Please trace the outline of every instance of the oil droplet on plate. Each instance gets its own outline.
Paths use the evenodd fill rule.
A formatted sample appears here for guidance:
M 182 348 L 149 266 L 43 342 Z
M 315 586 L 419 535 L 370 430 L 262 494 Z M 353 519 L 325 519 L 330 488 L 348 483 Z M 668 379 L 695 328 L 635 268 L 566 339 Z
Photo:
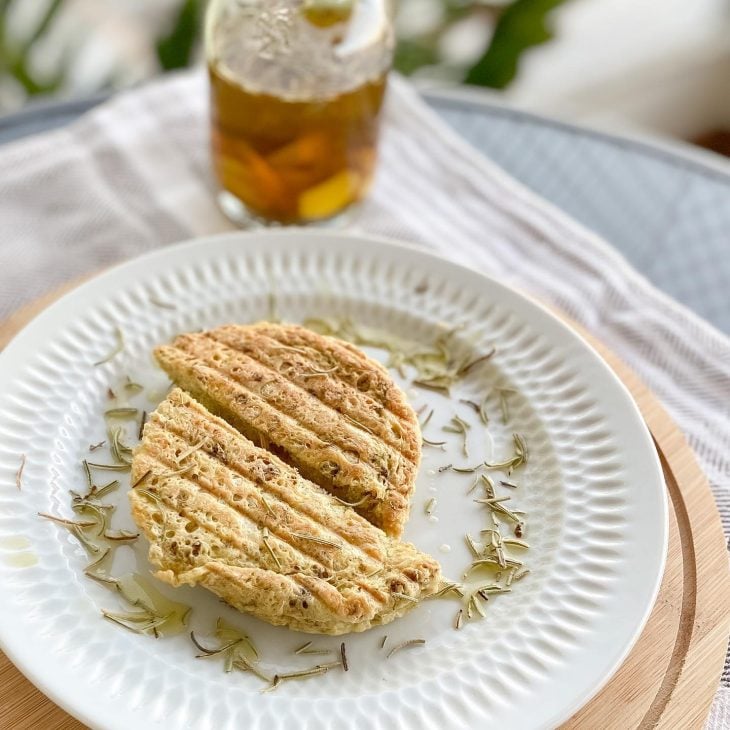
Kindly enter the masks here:
M 451 546 L 447 544 L 443 544 L 439 547 L 439 551 L 443 553 L 449 553 L 451 550 Z
M 19 568 L 30 567 L 38 563 L 38 558 L 36 554 L 31 552 L 24 552 L 5 556 L 4 561 L 10 566 Z
M 26 537 L 19 535 L 15 536 L 11 536 L 6 538 L 0 539 L 0 548 L 4 548 L 12 550 L 18 550 L 30 547 L 31 543 Z
M 431 515 L 428 517 L 428 521 L 431 523 L 438 523 L 439 520 L 437 516 L 433 515 Z
M 430 492 L 437 493 L 438 491 L 438 490 L 435 486 L 431 486 L 428 488 Z

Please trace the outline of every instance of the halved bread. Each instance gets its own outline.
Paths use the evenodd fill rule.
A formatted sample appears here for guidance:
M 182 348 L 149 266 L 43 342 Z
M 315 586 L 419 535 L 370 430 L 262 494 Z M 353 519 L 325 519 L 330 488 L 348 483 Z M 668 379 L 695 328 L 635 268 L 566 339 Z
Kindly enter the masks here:
M 249 438 L 296 467 L 302 475 L 354 506 L 360 514 L 392 536 L 399 537 L 406 522 L 420 459 L 421 437 L 417 417 L 386 369 L 354 346 L 298 326 L 264 323 L 248 326 L 229 325 L 206 332 L 180 335 L 171 344 L 154 350 L 159 363 L 178 385 Z
M 201 584 L 236 608 L 270 622 L 306 632 L 336 634 L 358 631 L 389 622 L 407 612 L 417 601 L 438 591 L 441 571 L 437 562 L 411 545 L 394 540 L 265 449 L 261 449 L 179 389 L 174 389 L 148 420 L 141 443 L 134 452 L 130 497 L 133 518 L 150 542 L 149 560 L 158 567 L 157 577 L 175 586 Z

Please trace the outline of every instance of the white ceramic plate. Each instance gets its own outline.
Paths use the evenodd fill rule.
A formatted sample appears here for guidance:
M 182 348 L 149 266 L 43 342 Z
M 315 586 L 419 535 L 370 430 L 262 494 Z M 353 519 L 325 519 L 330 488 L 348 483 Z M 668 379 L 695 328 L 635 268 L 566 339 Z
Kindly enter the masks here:
M 106 272 L 62 299 L 30 324 L 0 356 L 0 585 L 0 643 L 9 656 L 46 694 L 90 726 L 102 728 L 340 728 L 551 727 L 568 718 L 605 683 L 629 651 L 649 614 L 660 583 L 667 541 L 667 506 L 659 463 L 649 435 L 627 391 L 588 345 L 548 312 L 495 281 L 409 247 L 346 235 L 296 231 L 279 233 L 233 234 L 169 247 Z M 406 387 L 414 404 L 436 409 L 425 435 L 449 443 L 446 451 L 426 447 L 406 537 L 441 560 L 445 575 L 458 578 L 470 560 L 463 537 L 486 526 L 486 514 L 467 493 L 471 476 L 437 471 L 442 464 L 497 459 L 511 452 L 511 432 L 523 433 L 531 450 L 529 464 L 514 474 L 519 490 L 498 490 L 528 514 L 529 576 L 489 602 L 487 618 L 453 630 L 456 600 L 429 601 L 390 626 L 347 637 L 350 671 L 282 685 L 275 693 L 260 694 L 261 683 L 250 674 L 224 674 L 218 661 L 198 659 L 186 634 L 158 640 L 130 633 L 100 618 L 100 608 L 121 609 L 117 597 L 80 574 L 87 555 L 63 528 L 36 517 L 39 511 L 70 516 L 68 490 L 83 487 L 81 464 L 90 444 L 105 439 L 103 419 L 108 386 L 118 387 L 126 374 L 149 387 L 129 401 L 148 410 L 163 397 L 167 381 L 151 364 L 150 349 L 181 331 L 265 318 L 272 286 L 282 318 L 295 322 L 311 316 L 343 317 L 430 344 L 447 323 L 464 325 L 454 338 L 457 352 L 479 354 L 496 345 L 494 359 L 468 376 L 455 395 L 479 399 L 490 388 L 511 388 L 508 425 L 503 425 L 496 394 L 488 401 L 491 418 L 488 433 L 469 407 L 429 391 Z M 192 628 L 205 637 L 219 614 L 247 630 L 257 640 L 264 668 L 298 668 L 312 663 L 291 655 L 304 636 L 269 626 L 227 608 L 202 589 L 165 590 L 193 607 Z M 136 547 L 118 550 L 113 572 L 149 569 L 142 539 Z M 464 459 L 458 438 L 441 430 L 455 412 L 470 422 L 471 459 Z M 427 638 L 426 646 L 405 650 L 386 660 L 379 643 L 387 633 L 389 646 L 409 638 Z M 115 526 L 132 527 L 123 488 L 116 498 Z M 115 346 L 115 326 L 125 333 L 125 350 L 106 365 L 93 366 Z M 425 516 L 424 503 L 433 496 L 438 500 L 432 519 Z M 19 492 L 14 479 L 23 454 L 27 457 Z M 340 639 L 324 637 L 316 643 L 337 648 Z M 172 310 L 150 300 L 175 303 Z M 93 455 L 107 461 L 103 449 Z

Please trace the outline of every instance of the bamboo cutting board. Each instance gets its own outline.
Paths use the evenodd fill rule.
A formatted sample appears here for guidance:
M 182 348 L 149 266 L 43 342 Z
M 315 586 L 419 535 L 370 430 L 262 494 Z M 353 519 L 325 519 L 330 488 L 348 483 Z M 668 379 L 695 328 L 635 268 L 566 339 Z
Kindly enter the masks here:
M 648 388 L 616 356 L 580 328 L 575 328 L 598 350 L 632 393 L 653 435 L 664 471 L 670 503 L 670 532 L 667 564 L 658 599 L 644 631 L 624 664 L 604 688 L 564 726 L 564 730 L 621 730 L 653 728 L 689 730 L 702 727 L 720 679 L 730 631 L 730 578 L 726 545 L 715 503 L 708 484 L 680 430 Z M 84 727 L 41 693 L 0 652 L 0 730 L 80 730 Z M 0 324 L 0 350 L 29 320 L 80 282 L 76 282 L 33 302 Z

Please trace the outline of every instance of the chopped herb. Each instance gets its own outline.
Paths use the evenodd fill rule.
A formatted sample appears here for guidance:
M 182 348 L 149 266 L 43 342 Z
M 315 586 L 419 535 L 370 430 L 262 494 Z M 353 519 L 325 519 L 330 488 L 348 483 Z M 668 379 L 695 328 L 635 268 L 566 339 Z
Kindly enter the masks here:
M 452 471 L 459 473 L 473 473 L 482 468 L 483 464 L 481 463 L 473 467 L 452 467 Z
M 140 441 L 143 437 L 144 426 L 145 426 L 147 419 L 147 412 L 143 409 L 138 432 L 138 438 Z
M 484 462 L 484 466 L 489 469 L 495 469 L 511 471 L 527 463 L 528 459 L 528 455 L 527 446 L 524 437 L 519 434 L 515 433 L 513 439 L 515 450 L 514 456 L 502 462 L 494 463 Z
M 494 483 L 492 479 L 486 474 L 482 474 L 480 477 L 482 482 L 484 486 L 485 491 L 488 497 L 493 498 L 495 495 L 494 487 Z
M 398 644 L 390 650 L 386 656 L 386 658 L 390 658 L 394 654 L 406 648 L 421 645 L 425 645 L 426 641 L 425 639 L 411 639 L 402 642 Z
M 516 582 L 522 579 L 527 576 L 530 572 L 527 568 L 521 572 L 515 575 L 514 574 L 513 582 Z
M 90 491 L 94 489 L 93 480 L 89 466 L 89 463 L 85 458 L 82 462 L 82 467 L 83 467 L 87 483 Z
M 435 508 L 437 499 L 435 497 L 431 497 L 431 498 L 427 500 L 424 507 L 426 515 L 430 516 L 433 512 Z
M 440 474 L 453 468 L 453 464 L 448 464 L 438 468 L 437 470 Z
M 144 386 L 138 383 L 133 381 L 126 375 L 126 381 L 124 385 L 124 388 L 126 392 L 132 395 L 136 394 L 144 390 Z
M 518 538 L 522 538 L 524 535 L 524 531 L 525 527 L 523 522 L 519 521 L 518 522 L 515 526 L 514 531 L 515 536 Z
M 477 486 L 479 483 L 479 478 L 476 478 L 470 487 L 467 491 L 467 494 L 469 494 L 474 491 L 474 490 Z
M 139 533 L 134 533 L 122 530 L 120 530 L 114 534 L 113 534 L 108 530 L 104 532 L 103 536 L 105 539 L 120 542 L 130 542 L 135 540 L 139 537 Z
M 413 385 L 419 387 L 444 393 L 445 395 L 449 395 L 451 382 L 451 379 L 444 376 L 438 376 L 428 380 L 420 379 L 413 380 Z
M 140 484 L 148 477 L 152 474 L 152 471 L 153 470 L 149 469 L 145 472 L 137 479 L 131 484 L 131 488 L 135 488 L 136 487 Z
M 325 664 L 317 665 L 311 669 L 307 669 L 285 673 L 278 673 L 274 676 L 271 685 L 263 691 L 267 692 L 276 689 L 282 681 L 289 680 L 302 679 L 323 674 L 333 668 L 342 667 L 341 661 L 336 661 Z
M 510 481 L 504 480 L 500 480 L 499 484 L 503 486 L 508 488 L 517 489 L 518 485 Z
M 517 547 L 524 549 L 529 549 L 529 544 L 522 540 L 516 539 L 512 539 L 508 538 L 503 540 L 503 544 L 505 545 Z
M 135 418 L 138 413 L 138 409 L 129 407 L 123 407 L 121 408 L 117 408 L 106 410 L 104 414 L 105 418 Z
M 303 533 L 294 532 L 290 532 L 290 536 L 296 537 L 302 539 L 310 540 L 317 543 L 329 546 L 334 548 L 341 549 L 342 545 L 333 541 L 323 538 L 316 536 Z
M 111 553 L 111 549 L 112 548 L 108 547 L 103 550 L 99 556 L 90 563 L 85 566 L 85 572 L 92 571 L 93 573 L 93 569 L 99 566 Z
M 384 635 L 380 644 L 380 649 L 382 650 L 385 646 L 388 636 L 386 635 Z
M 430 421 L 434 413 L 434 409 L 431 409 L 425 419 L 420 425 L 421 430 L 425 429 L 425 428 L 428 424 Z
M 97 450 L 98 449 L 103 447 L 106 443 L 106 441 L 101 441 L 101 442 L 89 446 L 89 451 L 92 452 Z
M 264 495 L 260 495 L 263 503 L 266 509 L 269 514 L 273 515 L 275 514 L 272 509 L 270 504 L 267 499 Z
M 417 603 L 419 602 L 418 598 L 399 592 L 395 592 L 391 594 L 398 599 L 405 600 L 413 603 Z
M 446 443 L 445 441 L 432 441 L 422 436 L 422 443 L 427 446 L 435 447 L 439 447 L 443 449 Z
M 124 348 L 124 338 L 120 329 L 117 326 L 114 331 L 117 342 L 115 348 L 105 357 L 101 360 L 94 363 L 93 365 L 96 366 L 102 365 L 110 361 L 120 353 L 121 353 Z
M 111 464 L 113 465 L 88 462 L 85 461 L 88 467 L 95 468 L 95 469 L 111 471 L 127 471 L 131 468 L 129 464 Z
M 479 600 L 481 594 L 478 590 L 471 595 L 469 599 L 473 605 L 474 609 L 479 613 L 482 618 L 486 618 L 486 614 Z
M 451 420 L 452 425 L 443 427 L 443 430 L 461 435 L 463 439 L 462 448 L 462 452 L 465 457 L 469 456 L 467 440 L 467 433 L 470 428 L 470 425 L 458 416 L 454 415 Z
M 463 624 L 463 616 L 464 612 L 463 609 L 459 609 L 456 616 L 455 623 L 454 625 L 457 630 L 461 629 Z
M 489 422 L 489 419 L 487 411 L 487 404 L 489 393 L 486 393 L 479 405 L 478 410 L 480 418 L 483 424 L 487 426 Z
M 479 404 L 471 400 L 461 398 L 463 399 L 459 399 L 459 402 L 463 403 L 469 406 L 478 414 L 479 414 L 480 407 Z
M 19 492 L 22 488 L 22 477 L 26 462 L 26 455 L 22 453 L 21 457 L 20 464 L 16 472 L 15 479 L 16 488 L 17 488 Z
M 98 522 L 92 521 L 79 521 L 63 518 L 45 513 L 37 512 L 38 516 L 65 526 L 70 527 L 86 528 L 96 526 Z
M 458 595 L 463 596 L 463 592 L 461 586 L 454 582 L 446 582 L 439 590 L 439 591 L 433 594 L 432 598 L 440 598 L 452 592 L 456 593 Z
M 345 672 L 349 671 L 348 663 L 346 653 L 346 647 L 343 641 L 340 646 L 341 663 L 343 668 Z
M 483 553 L 477 547 L 472 537 L 467 533 L 465 536 L 465 540 L 470 550 L 475 558 L 479 558 Z
M 205 437 L 195 444 L 191 446 L 174 459 L 178 465 L 179 464 L 199 449 L 204 446 L 208 439 L 209 438 Z
M 276 564 L 279 571 L 282 571 L 282 566 L 278 558 L 274 552 L 268 541 L 269 536 L 269 531 L 267 527 L 262 527 L 262 540 L 264 545 L 272 558 Z
M 456 372 L 456 377 L 458 378 L 463 377 L 469 373 L 473 368 L 482 363 L 487 361 L 493 357 L 496 352 L 496 348 L 492 348 L 490 352 L 475 359 L 461 366 Z

